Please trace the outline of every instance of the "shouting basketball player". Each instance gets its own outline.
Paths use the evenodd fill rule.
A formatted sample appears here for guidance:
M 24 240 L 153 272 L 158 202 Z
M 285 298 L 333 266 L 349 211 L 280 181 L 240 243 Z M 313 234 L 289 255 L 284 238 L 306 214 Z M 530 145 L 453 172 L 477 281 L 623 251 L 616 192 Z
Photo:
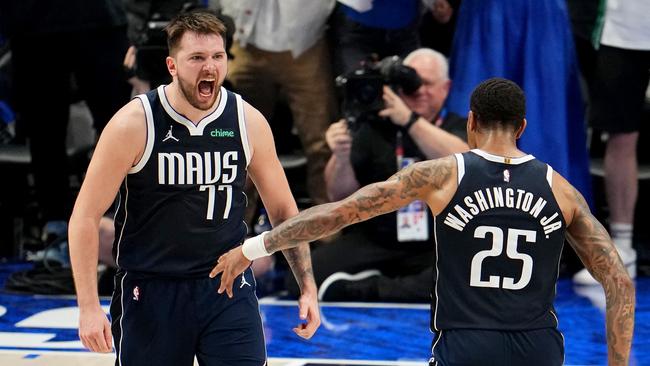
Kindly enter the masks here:
M 115 114 L 102 134 L 90 164 L 70 221 L 70 251 L 80 310 L 79 333 L 84 346 L 95 352 L 111 352 L 111 329 L 119 365 L 155 365 L 192 366 L 195 355 L 201 365 L 262 366 L 266 361 L 266 352 L 253 275 L 250 269 L 240 271 L 241 285 L 236 289 L 236 301 L 216 292 L 221 279 L 207 277 L 218 257 L 242 242 L 248 232 L 243 217 L 246 199 L 242 189 L 248 172 L 260 193 L 272 222 L 276 225 L 299 212 L 276 154 L 270 128 L 262 115 L 237 95 L 221 87 L 228 69 L 224 45 L 225 27 L 216 17 L 208 13 L 181 14 L 167 26 L 169 56 L 166 61 L 173 82 L 137 97 Z M 101 216 L 113 202 L 118 191 L 113 252 L 118 269 L 111 307 L 112 327 L 100 306 L 97 293 L 98 225 Z M 304 321 L 293 330 L 301 337 L 310 338 L 321 324 L 308 244 L 284 252 L 302 290 L 298 314 Z

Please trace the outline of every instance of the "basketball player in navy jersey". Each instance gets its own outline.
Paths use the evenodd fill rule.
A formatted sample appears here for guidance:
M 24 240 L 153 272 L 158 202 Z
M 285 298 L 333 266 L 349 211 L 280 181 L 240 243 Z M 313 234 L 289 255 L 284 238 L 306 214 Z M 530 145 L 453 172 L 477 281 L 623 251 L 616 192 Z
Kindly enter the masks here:
M 634 326 L 635 289 L 605 229 L 592 215 L 581 194 L 549 166 L 518 149 L 515 143 L 526 127 L 524 93 L 518 86 L 509 80 L 494 78 L 481 83 L 472 94 L 467 130 L 470 152 L 414 164 L 397 173 L 387 181 L 366 186 L 344 200 L 310 208 L 270 231 L 253 238 L 221 257 L 210 275 L 222 274 L 220 290 L 235 298 L 239 295 L 231 290 L 231 283 L 253 259 L 334 233 L 344 227 L 400 208 L 415 200 L 426 201 L 435 217 L 436 276 L 432 299 L 431 329 L 436 332 L 430 365 L 562 365 L 564 355 L 563 339 L 557 328 L 558 322 L 553 305 L 560 255 L 566 238 L 589 270 L 604 287 L 607 301 L 606 326 L 609 365 L 627 365 Z
M 262 115 L 237 95 L 221 87 L 227 72 L 227 59 L 224 45 L 225 27 L 215 16 L 199 12 L 180 15 L 166 27 L 170 54 L 166 62 L 174 82 L 137 97 L 115 114 L 102 134 L 90 164 L 70 221 L 70 250 L 80 312 L 79 333 L 84 346 L 95 352 L 111 352 L 113 334 L 117 357 L 116 365 L 192 365 L 195 355 L 201 365 L 227 365 L 260 366 L 266 364 L 266 351 L 253 274 L 249 268 L 238 273 L 235 301 L 219 293 L 220 279 L 207 277 L 220 255 L 241 244 L 248 232 L 243 217 L 246 199 L 242 188 L 249 173 L 261 196 L 273 223 L 277 224 L 299 212 L 276 154 L 270 128 Z M 118 267 L 111 307 L 112 325 L 100 307 L 97 290 L 98 222 L 114 200 L 119 190 L 115 219 L 116 232 L 113 253 Z M 293 329 L 300 337 L 310 338 L 319 326 L 320 319 L 308 248 L 306 244 L 286 251 L 285 255 L 302 288 L 298 314 L 304 322 Z

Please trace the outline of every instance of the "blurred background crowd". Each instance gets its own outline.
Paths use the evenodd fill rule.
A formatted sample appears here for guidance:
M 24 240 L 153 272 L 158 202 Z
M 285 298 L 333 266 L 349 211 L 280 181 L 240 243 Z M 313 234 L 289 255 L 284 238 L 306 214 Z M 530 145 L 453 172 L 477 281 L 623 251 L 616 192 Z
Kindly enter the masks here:
M 344 198 L 363 185 L 386 179 L 407 164 L 467 150 L 465 123 L 471 90 L 483 79 L 499 76 L 513 80 L 526 91 L 528 130 L 519 147 L 549 163 L 584 194 L 596 215 L 608 229 L 630 274 L 646 277 L 650 271 L 650 232 L 643 222 L 645 204 L 649 202 L 650 152 L 643 142 L 650 120 L 650 3 L 646 0 L 233 0 L 188 1 L 172 0 L 8 0 L 0 2 L 0 257 L 3 262 L 28 262 L 32 267 L 6 284 L 16 291 L 59 293 L 72 292 L 67 251 L 67 221 L 97 137 L 111 116 L 133 96 L 171 81 L 164 62 L 167 53 L 164 26 L 175 14 L 202 8 L 216 13 L 229 27 L 227 46 L 230 59 L 226 87 L 240 94 L 269 120 L 282 163 L 300 208 Z M 313 248 L 312 260 L 321 299 L 328 300 L 428 302 L 434 261 L 433 223 L 424 206 L 416 204 L 347 229 Z M 299 292 L 280 255 L 254 262 L 260 295 L 283 292 L 292 297 Z M 113 225 L 110 211 L 101 226 L 100 276 L 104 294 L 111 291 Z M 563 254 L 559 273 L 580 285 L 596 284 L 569 248 Z M 247 219 L 252 236 L 270 227 L 263 205 L 251 187 Z M 384 96 L 395 93 L 401 102 L 385 109 Z M 33 282 L 38 276 L 59 281 Z

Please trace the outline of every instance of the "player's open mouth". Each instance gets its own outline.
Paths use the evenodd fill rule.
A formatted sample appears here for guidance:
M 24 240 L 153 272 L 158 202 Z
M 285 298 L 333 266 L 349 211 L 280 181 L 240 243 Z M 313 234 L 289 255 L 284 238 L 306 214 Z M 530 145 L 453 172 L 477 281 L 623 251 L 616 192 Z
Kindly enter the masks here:
M 199 94 L 203 97 L 210 97 L 212 96 L 214 92 L 216 79 L 201 79 L 198 84 L 198 86 Z

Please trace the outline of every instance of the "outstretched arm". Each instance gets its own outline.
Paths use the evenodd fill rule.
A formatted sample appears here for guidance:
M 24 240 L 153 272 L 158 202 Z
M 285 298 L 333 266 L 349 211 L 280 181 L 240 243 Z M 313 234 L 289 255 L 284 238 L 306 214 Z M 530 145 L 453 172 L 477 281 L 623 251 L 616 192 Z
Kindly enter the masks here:
M 271 252 L 295 246 L 302 242 L 315 240 L 335 233 L 345 227 L 398 209 L 417 199 L 430 201 L 430 195 L 434 193 L 436 188 L 441 188 L 449 179 L 454 162 L 449 158 L 414 164 L 395 174 L 386 181 L 372 184 L 364 187 L 342 201 L 315 206 L 300 213 L 270 232 L 265 236 L 265 246 L 267 251 Z
M 394 211 L 417 199 L 427 202 L 435 216 L 447 202 L 450 194 L 450 187 L 455 188 L 455 176 L 456 166 L 453 156 L 442 159 L 417 163 L 412 165 L 397 173 L 386 181 L 365 186 L 344 200 L 312 207 L 289 219 L 269 232 L 248 240 L 242 247 L 235 248 L 220 258 L 218 264 L 212 272 L 212 276 L 224 271 L 224 277 L 231 271 L 237 273 L 242 259 L 259 257 L 280 250 L 288 249 L 332 234 L 349 225 L 363 221 L 382 214 Z M 219 291 L 231 291 L 232 284 L 223 281 Z
M 608 350 L 608 365 L 628 365 L 634 326 L 635 300 L 635 288 L 606 230 L 590 212 L 587 204 L 581 194 L 575 188 L 569 187 L 575 203 L 573 218 L 568 228 L 568 240 L 588 270 L 603 286 L 606 297 L 606 327 Z

